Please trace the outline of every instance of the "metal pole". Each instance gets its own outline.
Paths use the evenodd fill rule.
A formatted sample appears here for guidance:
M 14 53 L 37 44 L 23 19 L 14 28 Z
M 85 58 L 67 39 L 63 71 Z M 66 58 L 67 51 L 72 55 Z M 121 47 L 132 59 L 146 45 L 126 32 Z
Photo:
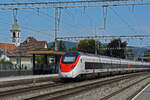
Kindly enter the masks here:
M 97 45 L 96 41 L 97 43 L 96 38 L 97 37 L 96 33 L 97 35 L 96 26 L 95 24 L 95 53 L 97 56 Z
M 58 22 L 58 8 L 55 8 L 55 51 L 58 51 L 57 44 L 57 34 Z
M 14 9 L 13 11 L 14 23 L 16 26 L 17 22 L 17 9 Z
M 97 42 L 95 38 L 95 53 L 97 56 Z
M 57 36 L 59 29 L 60 21 L 61 17 L 60 19 L 61 15 L 61 8 L 55 8 L 55 51 L 58 51 L 58 46 L 56 45 L 58 45 L 57 40 Z

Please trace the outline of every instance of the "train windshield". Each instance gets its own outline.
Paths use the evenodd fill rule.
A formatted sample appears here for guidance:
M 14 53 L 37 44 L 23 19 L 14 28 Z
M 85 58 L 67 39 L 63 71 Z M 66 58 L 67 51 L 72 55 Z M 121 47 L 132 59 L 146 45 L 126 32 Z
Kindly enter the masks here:
M 75 62 L 78 56 L 77 54 L 69 53 L 67 54 L 65 54 L 62 58 L 62 63 L 66 64 L 70 64 Z
M 75 62 L 76 58 L 75 56 L 65 56 L 63 60 L 64 63 L 71 63 Z

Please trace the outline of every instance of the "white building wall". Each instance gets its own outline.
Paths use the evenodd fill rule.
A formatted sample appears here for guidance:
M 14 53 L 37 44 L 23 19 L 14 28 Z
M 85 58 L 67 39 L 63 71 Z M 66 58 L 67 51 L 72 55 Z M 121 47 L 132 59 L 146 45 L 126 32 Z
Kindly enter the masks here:
M 21 57 L 21 64 L 31 64 L 32 66 L 32 57 Z M 17 64 L 18 57 L 10 57 L 10 61 L 14 64 Z
M 32 64 L 32 57 L 21 57 L 21 64 Z
M 17 57 L 11 57 L 10 60 L 13 64 L 17 64 Z

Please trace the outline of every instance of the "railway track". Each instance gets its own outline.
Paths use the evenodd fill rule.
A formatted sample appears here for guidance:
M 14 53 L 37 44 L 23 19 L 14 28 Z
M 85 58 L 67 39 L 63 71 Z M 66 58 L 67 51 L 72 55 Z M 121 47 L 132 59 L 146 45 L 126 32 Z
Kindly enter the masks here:
M 102 100 L 110 100 L 108 99 L 112 100 L 110 99 L 117 95 L 128 89 L 134 87 L 132 86 L 136 85 L 141 82 L 149 78 L 150 78 L 150 76 L 148 76 L 144 78 L 129 85 L 111 94 L 101 99 Z M 137 91 L 135 92 L 137 93 L 132 94 L 134 95 L 129 96 L 127 100 L 131 100 L 135 95 L 136 94 L 141 91 L 144 87 L 150 83 L 150 82 L 149 82 L 145 84 L 142 88 Z M 121 98 L 121 97 L 120 96 L 120 98 Z
M 0 98 L 1 98 L 14 95 L 16 94 L 25 93 L 26 92 L 38 90 L 48 88 L 58 86 L 65 84 L 66 83 L 63 83 L 58 81 L 53 83 L 48 83 L 40 85 L 34 86 L 25 87 L 16 89 L 13 89 L 5 91 L 1 91 L 0 94 Z M 48 82 L 47 80 L 46 82 Z M 43 81 L 42 80 L 42 82 L 43 82 Z
M 10 100 L 16 100 L 15 96 L 16 97 L 20 96 L 20 97 L 24 96 L 23 99 L 30 100 L 41 100 L 45 99 L 43 98 L 53 100 L 58 99 L 62 99 L 67 96 L 72 96 L 90 89 L 92 89 L 103 86 L 104 85 L 108 84 L 125 79 L 139 75 L 143 74 L 141 73 L 134 73 L 136 74 L 121 75 L 113 77 L 109 77 L 103 80 L 95 79 L 97 80 L 93 82 L 93 80 L 87 80 L 92 83 L 90 83 L 90 84 L 85 81 L 83 82 L 65 82 L 59 81 L 52 83 L 48 83 L 40 85 L 27 87 L 15 89 L 0 92 L 0 98 L 3 100 L 4 97 L 4 100 L 8 98 Z M 47 89 L 52 90 L 54 91 L 43 92 L 41 95 L 41 92 L 37 93 L 35 92 L 39 91 L 43 91 Z M 70 87 L 71 84 L 75 85 L 76 84 L 76 86 L 72 87 Z M 81 85 L 77 85 L 81 83 L 85 83 Z M 28 96 L 30 94 L 35 94 L 37 95 L 32 95 Z M 14 97 L 13 99 L 11 98 Z M 65 90 L 64 88 L 65 86 Z
M 133 98 L 141 91 L 149 84 L 150 84 L 150 82 L 149 82 L 144 85 L 132 95 L 127 98 L 127 100 L 135 100 Z
M 67 97 L 75 96 L 76 95 L 82 93 L 86 91 L 100 87 L 101 87 L 108 84 L 118 82 L 122 80 L 128 79 L 129 78 L 137 76 L 136 77 L 138 76 L 136 75 L 142 75 L 138 73 L 139 74 L 132 74 L 126 75 L 119 77 L 115 78 L 102 81 L 99 81 L 84 85 L 77 86 L 65 89 L 60 89 L 62 90 L 55 91 L 40 95 L 29 98 L 24 99 L 27 100 L 42 100 L 40 99 L 47 100 L 61 100 L 66 98 Z M 148 75 L 146 78 L 149 77 Z
M 11 87 L 15 86 L 24 85 L 32 84 L 45 82 L 54 81 L 60 79 L 57 77 L 50 77 L 52 78 L 47 77 L 42 79 L 38 78 L 32 79 L 18 80 L 13 81 L 3 82 L 3 84 L 0 84 L 0 88 L 4 88 Z

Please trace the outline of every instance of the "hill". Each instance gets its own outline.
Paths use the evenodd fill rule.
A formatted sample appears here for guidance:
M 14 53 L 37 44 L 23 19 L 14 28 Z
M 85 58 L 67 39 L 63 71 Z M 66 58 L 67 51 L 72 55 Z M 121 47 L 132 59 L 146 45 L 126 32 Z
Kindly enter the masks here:
M 75 42 L 63 41 L 63 42 L 65 45 L 67 49 L 69 49 L 75 47 L 77 44 L 77 42 Z M 48 47 L 52 45 L 53 43 L 54 42 L 50 42 L 49 44 L 48 42 Z M 59 42 L 58 43 L 59 45 Z
M 149 47 L 139 47 L 129 46 L 126 48 L 129 48 L 133 50 L 134 55 L 136 58 L 140 57 L 144 55 L 144 51 L 149 50 Z

